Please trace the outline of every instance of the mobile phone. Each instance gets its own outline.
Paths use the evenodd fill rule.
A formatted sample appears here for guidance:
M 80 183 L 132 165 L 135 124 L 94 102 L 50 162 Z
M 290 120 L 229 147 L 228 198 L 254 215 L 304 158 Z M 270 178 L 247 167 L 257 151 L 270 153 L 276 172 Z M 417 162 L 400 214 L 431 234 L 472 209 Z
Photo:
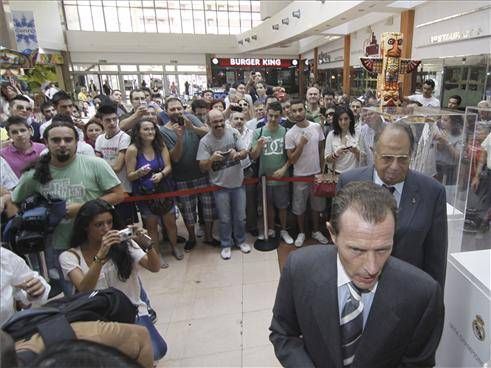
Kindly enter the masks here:
M 177 119 L 177 123 L 181 126 L 184 126 L 184 122 L 185 124 L 183 116 L 179 116 Z
M 133 236 L 133 230 L 130 228 L 125 228 L 125 229 L 118 231 L 118 233 L 120 236 L 122 241 L 125 241 L 129 239 Z

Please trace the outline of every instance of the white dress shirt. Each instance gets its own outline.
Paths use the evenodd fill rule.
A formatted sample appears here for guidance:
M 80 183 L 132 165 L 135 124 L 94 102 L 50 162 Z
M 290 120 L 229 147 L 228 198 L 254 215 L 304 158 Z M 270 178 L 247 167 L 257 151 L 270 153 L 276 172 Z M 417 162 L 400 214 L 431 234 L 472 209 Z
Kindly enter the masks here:
M 402 195 L 402 193 L 404 185 L 404 181 L 401 182 L 390 186 L 395 188 L 393 195 L 396 200 L 397 204 L 397 207 L 399 207 Z M 373 182 L 376 184 L 381 186 L 385 184 L 378 175 L 378 174 L 375 168 L 374 167 Z

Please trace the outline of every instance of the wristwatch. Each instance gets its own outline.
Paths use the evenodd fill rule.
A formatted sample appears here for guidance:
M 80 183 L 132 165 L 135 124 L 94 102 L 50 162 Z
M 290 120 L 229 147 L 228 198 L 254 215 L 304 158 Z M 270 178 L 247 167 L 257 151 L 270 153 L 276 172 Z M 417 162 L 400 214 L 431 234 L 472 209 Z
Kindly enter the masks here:
M 101 264 L 102 264 L 106 261 L 107 257 L 105 258 L 101 258 L 96 255 L 93 258 L 94 263 Z

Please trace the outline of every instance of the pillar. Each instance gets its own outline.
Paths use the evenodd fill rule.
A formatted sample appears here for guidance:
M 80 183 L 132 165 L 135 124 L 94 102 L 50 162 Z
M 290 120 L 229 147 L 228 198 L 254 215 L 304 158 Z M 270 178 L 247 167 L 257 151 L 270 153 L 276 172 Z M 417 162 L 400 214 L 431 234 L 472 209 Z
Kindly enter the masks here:
M 313 66 L 314 82 L 314 83 L 318 82 L 318 65 L 319 61 L 318 52 L 318 47 L 314 48 Z
M 403 41 L 401 57 L 404 58 L 411 58 L 414 26 L 414 15 L 415 13 L 413 9 L 402 11 L 401 16 L 400 31 L 403 35 Z M 412 83 L 415 78 L 416 72 L 401 75 L 402 88 L 401 90 L 403 96 L 407 96 L 412 94 Z
M 303 59 L 301 54 L 300 53 L 298 57 L 299 63 L 298 73 L 299 83 L 299 98 L 303 99 L 305 96 L 305 83 L 304 72 L 305 60 Z
M 350 70 L 351 72 L 350 63 L 350 51 L 351 39 L 350 34 L 348 34 L 344 36 L 344 52 L 343 75 L 343 93 L 349 95 L 350 95 Z

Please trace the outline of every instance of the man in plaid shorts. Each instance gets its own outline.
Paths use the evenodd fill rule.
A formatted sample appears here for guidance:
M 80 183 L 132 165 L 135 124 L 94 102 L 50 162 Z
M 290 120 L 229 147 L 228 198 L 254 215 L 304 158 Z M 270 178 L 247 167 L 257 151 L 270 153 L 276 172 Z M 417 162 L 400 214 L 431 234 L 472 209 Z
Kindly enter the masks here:
M 165 143 L 170 153 L 173 165 L 172 174 L 178 190 L 185 189 L 197 189 L 209 186 L 208 175 L 201 172 L 196 157 L 200 140 L 208 131 L 208 127 L 192 114 L 183 114 L 184 110 L 182 103 L 178 98 L 171 97 L 166 100 L 165 107 L 170 121 L 160 128 Z M 197 216 L 197 200 L 201 201 L 205 231 L 204 243 L 212 245 L 219 246 L 219 242 L 212 237 L 212 228 L 215 211 L 214 201 L 212 192 L 207 192 L 194 195 L 178 197 L 177 202 L 183 217 L 184 222 L 189 234 L 184 250 L 190 252 L 196 244 L 195 227 Z

